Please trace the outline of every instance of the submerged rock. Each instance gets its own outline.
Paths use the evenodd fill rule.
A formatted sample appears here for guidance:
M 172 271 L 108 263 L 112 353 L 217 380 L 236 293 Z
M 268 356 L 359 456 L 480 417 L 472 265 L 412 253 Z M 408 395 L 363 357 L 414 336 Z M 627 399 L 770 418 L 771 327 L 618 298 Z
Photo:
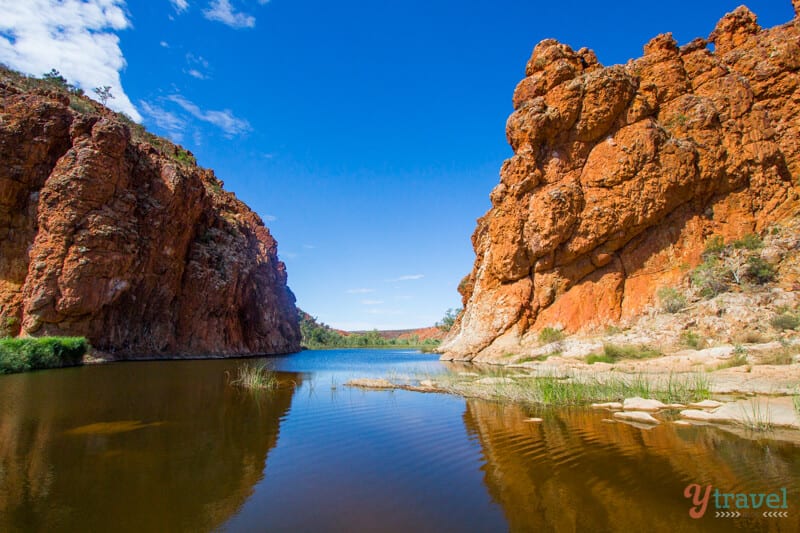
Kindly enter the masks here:
M 655 425 L 661 422 L 648 413 L 639 411 L 623 411 L 623 412 L 614 412 L 614 418 L 621 420 Z
M 690 408 L 697 409 L 714 409 L 720 407 L 724 405 L 724 403 L 717 401 L 708 399 L 699 402 L 691 403 L 687 406 Z

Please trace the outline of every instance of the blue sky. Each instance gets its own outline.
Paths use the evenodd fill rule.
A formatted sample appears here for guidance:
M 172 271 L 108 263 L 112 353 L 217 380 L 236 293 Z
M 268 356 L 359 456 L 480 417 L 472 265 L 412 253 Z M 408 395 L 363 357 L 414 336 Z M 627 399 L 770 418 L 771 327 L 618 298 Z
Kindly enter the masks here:
M 589 46 L 606 66 L 640 56 L 643 45 L 656 34 L 671 31 L 680 44 L 710 33 L 719 18 L 742 1 L 598 2 L 563 0 L 558 2 L 414 0 L 395 1 L 237 0 L 0 0 L 0 62 L 37 75 L 54 68 L 86 89 L 109 84 L 116 97 L 109 105 L 141 120 L 152 131 L 172 138 L 193 152 L 202 166 L 213 168 L 229 189 L 263 217 L 278 241 L 299 306 L 329 324 L 345 329 L 401 328 L 431 325 L 461 300 L 455 289 L 474 261 L 470 239 L 477 218 L 485 212 L 503 160 L 512 154 L 505 140 L 505 121 L 511 110 L 511 97 L 536 42 L 552 36 L 576 48 Z M 764 27 L 789 21 L 793 14 L 790 0 L 747 1 Z

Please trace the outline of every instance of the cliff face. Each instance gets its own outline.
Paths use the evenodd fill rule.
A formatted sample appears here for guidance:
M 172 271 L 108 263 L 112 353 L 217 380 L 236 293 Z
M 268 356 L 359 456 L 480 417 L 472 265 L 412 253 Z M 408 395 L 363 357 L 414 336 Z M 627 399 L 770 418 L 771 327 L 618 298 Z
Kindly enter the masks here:
M 89 101 L 63 91 L 19 88 L 10 73 L 0 78 L 0 335 L 85 335 L 96 349 L 122 357 L 176 355 L 283 353 L 298 351 L 300 338 L 293 295 L 286 286 L 285 266 L 277 258 L 277 244 L 258 216 L 223 188 L 211 171 L 196 167 L 191 154 L 142 130 Z
M 479 222 L 472 239 L 477 256 L 473 270 L 460 286 L 465 310 L 442 346 L 446 359 L 494 359 L 511 347 L 532 339 L 545 326 L 560 326 L 571 332 L 628 319 L 641 312 L 661 286 L 675 284 L 689 267 L 699 264 L 705 241 L 712 233 L 727 239 L 765 230 L 772 223 L 795 215 L 799 202 L 797 181 L 800 176 L 800 21 L 763 31 L 750 11 L 742 7 L 724 17 L 707 40 L 697 39 L 680 48 L 669 34 L 657 36 L 644 47 L 644 56 L 625 65 L 602 67 L 589 49 L 574 50 L 551 39 L 537 45 L 513 97 L 514 111 L 507 122 L 507 138 L 516 155 L 503 164 L 500 183 L 491 193 L 492 208 Z

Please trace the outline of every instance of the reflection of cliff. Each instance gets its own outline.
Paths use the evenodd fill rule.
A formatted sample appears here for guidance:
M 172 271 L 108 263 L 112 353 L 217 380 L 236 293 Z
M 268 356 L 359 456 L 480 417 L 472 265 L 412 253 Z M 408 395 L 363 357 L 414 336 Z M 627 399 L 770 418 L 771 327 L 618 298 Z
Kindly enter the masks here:
M 60 372 L 3 377 L 0 397 L 0 531 L 207 531 L 220 526 L 240 508 L 262 477 L 268 452 L 277 442 L 280 419 L 288 412 L 299 376 L 295 376 L 276 392 L 256 397 L 227 386 L 224 373 L 235 365 L 222 361 L 170 363 L 145 363 L 77 369 L 70 377 Z
M 485 482 L 492 496 L 503 508 L 512 531 L 730 531 L 739 528 L 744 531 L 800 531 L 800 508 L 798 504 L 800 459 L 796 445 L 771 443 L 767 446 L 713 430 L 662 425 L 651 430 L 641 430 L 624 424 L 602 422 L 602 415 L 579 410 L 546 413 L 542 424 L 524 422 L 526 416 L 522 409 L 469 399 L 464 417 L 467 429 L 478 437 L 486 459 Z M 688 517 L 689 501 L 681 495 L 689 483 L 711 484 L 726 492 L 773 492 L 784 486 L 789 489 L 791 518 L 785 519 L 768 519 L 755 515 L 734 520 L 714 519 L 713 500 L 704 519 L 696 521 Z

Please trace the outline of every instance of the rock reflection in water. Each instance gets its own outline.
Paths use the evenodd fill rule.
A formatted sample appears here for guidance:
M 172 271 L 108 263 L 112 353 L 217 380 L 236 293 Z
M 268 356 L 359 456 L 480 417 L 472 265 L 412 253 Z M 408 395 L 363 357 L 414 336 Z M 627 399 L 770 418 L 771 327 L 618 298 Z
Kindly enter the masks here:
M 263 474 L 267 454 L 277 441 L 279 425 L 289 408 L 300 375 L 283 374 L 281 388 L 266 394 L 251 394 L 227 385 L 225 371 L 235 369 L 236 362 L 224 361 L 119 364 L 3 377 L 0 383 L 0 531 L 204 531 L 216 528 L 239 509 Z M 76 373 L 66 380 L 64 372 Z M 146 370 L 142 365 L 158 365 Z
M 748 440 L 710 427 L 683 427 L 667 424 L 646 430 L 619 423 L 604 421 L 605 415 L 587 410 L 550 410 L 533 414 L 544 418 L 541 423 L 525 422 L 531 414 L 521 408 L 468 399 L 464 419 L 467 429 L 479 439 L 485 456 L 485 482 L 493 498 L 503 507 L 511 531 L 732 531 L 800 531 L 800 445 L 790 442 Z M 716 518 L 713 497 L 704 518 L 697 520 L 689 518 L 690 501 L 682 496 L 684 489 L 689 483 L 710 484 L 722 492 L 753 493 L 774 493 L 786 486 L 789 497 L 789 518 L 763 518 L 764 509 L 744 511 L 741 518 Z

